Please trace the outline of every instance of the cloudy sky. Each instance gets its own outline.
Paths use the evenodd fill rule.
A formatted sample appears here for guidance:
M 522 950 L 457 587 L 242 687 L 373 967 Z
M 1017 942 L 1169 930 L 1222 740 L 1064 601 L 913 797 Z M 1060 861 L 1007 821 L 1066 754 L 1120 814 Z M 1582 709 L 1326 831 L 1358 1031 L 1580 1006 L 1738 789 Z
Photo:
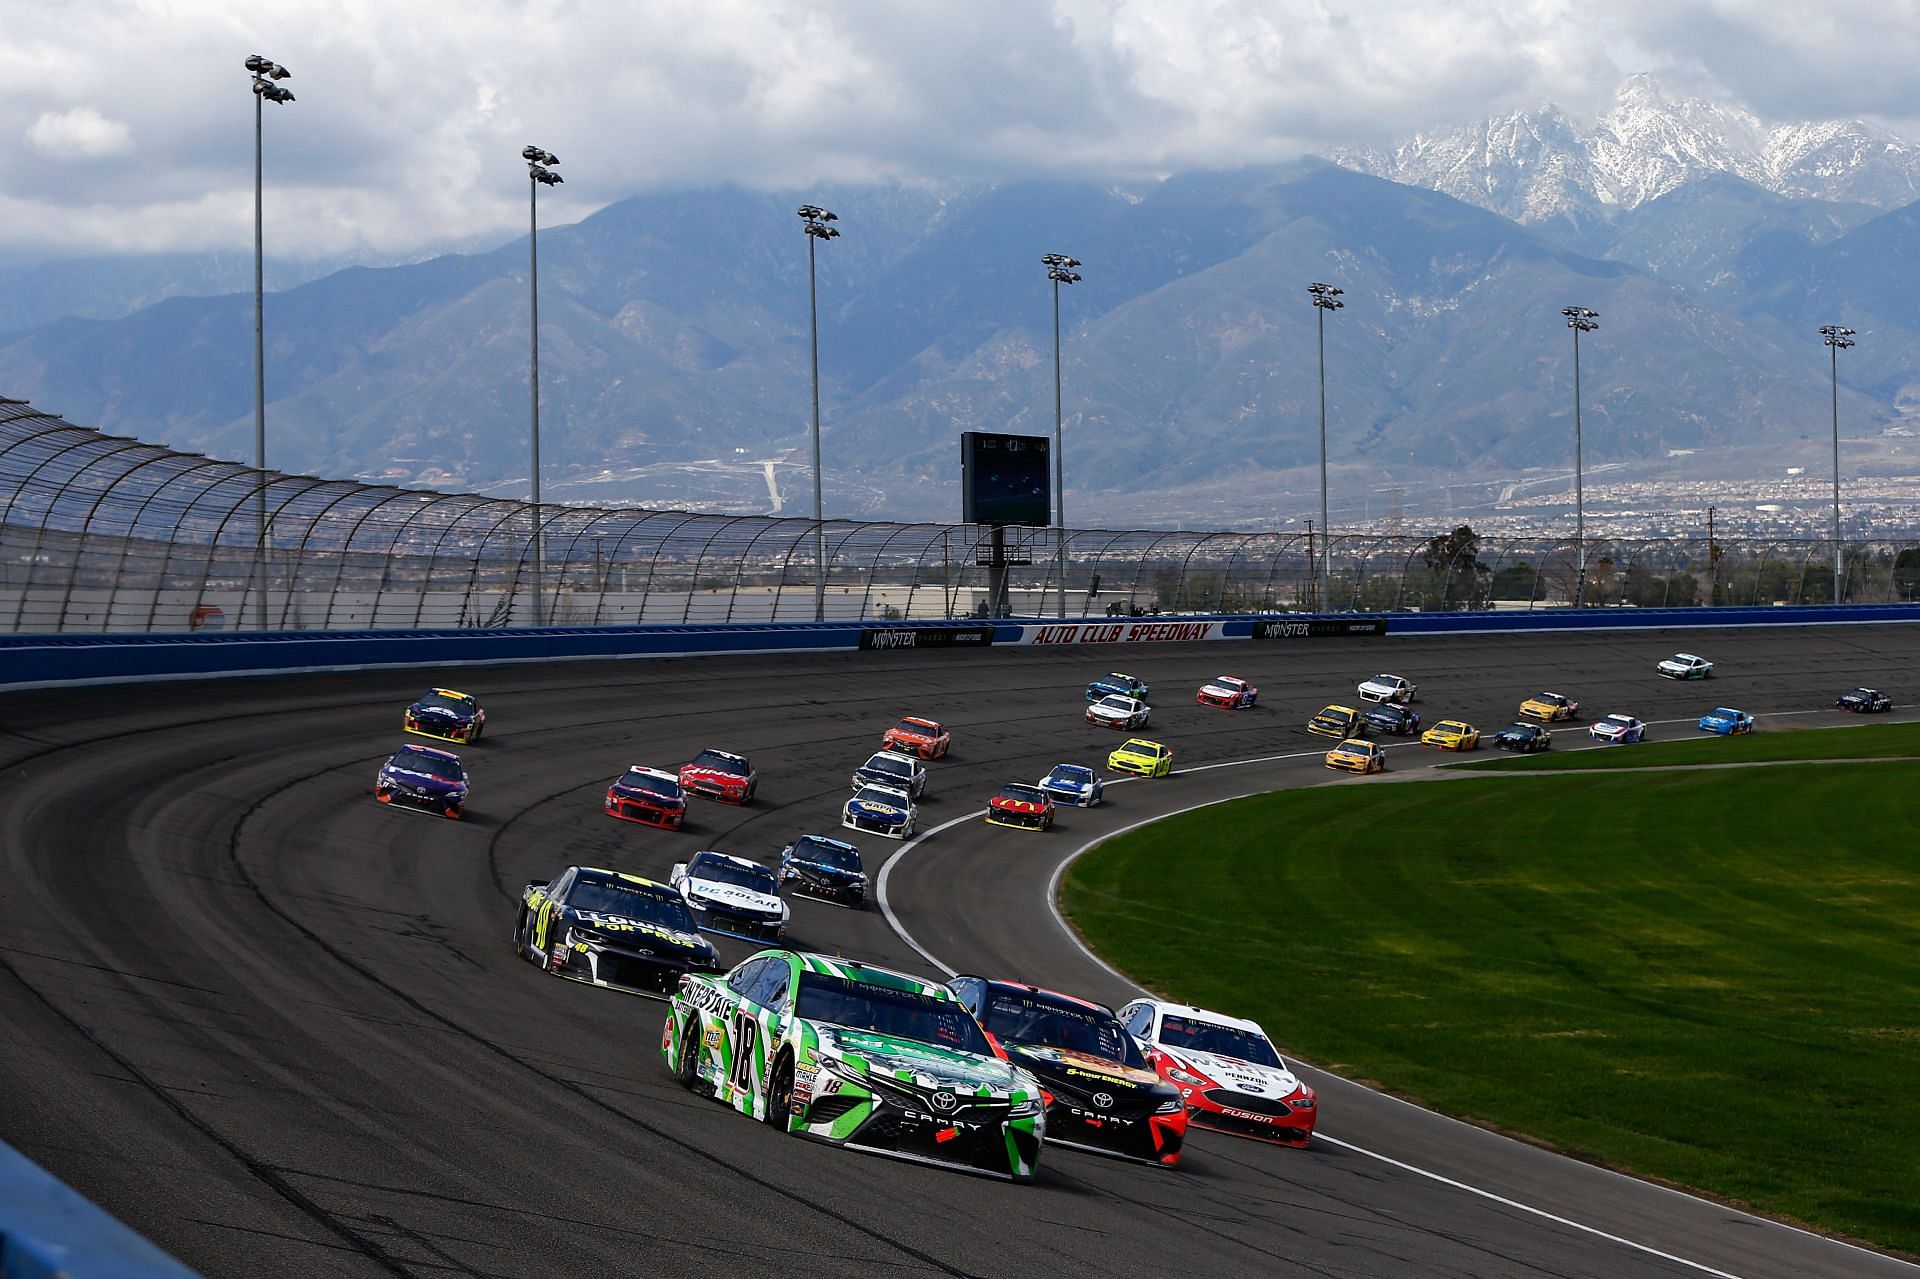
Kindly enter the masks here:
M 1390 142 L 1420 130 L 1553 102 L 1586 119 L 1604 110 L 1625 74 L 1650 70 L 1674 87 L 1732 99 L 1771 121 L 1857 116 L 1920 138 L 1920 0 L 1602 0 L 654 0 L 5 0 L 0 53 L 0 254 L 16 261 L 105 253 L 251 249 L 253 108 L 243 59 L 255 51 L 291 67 L 295 104 L 266 107 L 269 250 L 281 256 L 399 256 L 508 238 L 523 225 L 526 178 L 517 152 L 531 141 L 559 154 L 567 184 L 543 201 L 543 221 L 568 222 L 634 192 L 732 183 L 793 190 L 817 182 L 997 180 L 1053 171 L 1138 178 L 1171 171 L 1277 160 L 1337 146 Z

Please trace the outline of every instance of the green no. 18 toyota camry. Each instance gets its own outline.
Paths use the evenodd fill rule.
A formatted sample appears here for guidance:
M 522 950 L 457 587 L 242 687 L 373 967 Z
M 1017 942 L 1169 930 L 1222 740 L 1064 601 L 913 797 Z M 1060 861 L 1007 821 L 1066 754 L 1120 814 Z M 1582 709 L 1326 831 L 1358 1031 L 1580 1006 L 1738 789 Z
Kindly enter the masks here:
M 1031 1074 L 1000 1059 L 967 1009 L 947 989 L 889 969 L 793 951 L 762 951 L 724 975 L 687 975 L 672 998 L 661 1047 L 668 1066 L 685 1086 L 794 1134 L 875 1153 L 1025 1180 L 1036 1172 L 1045 1123 L 1040 1085 Z

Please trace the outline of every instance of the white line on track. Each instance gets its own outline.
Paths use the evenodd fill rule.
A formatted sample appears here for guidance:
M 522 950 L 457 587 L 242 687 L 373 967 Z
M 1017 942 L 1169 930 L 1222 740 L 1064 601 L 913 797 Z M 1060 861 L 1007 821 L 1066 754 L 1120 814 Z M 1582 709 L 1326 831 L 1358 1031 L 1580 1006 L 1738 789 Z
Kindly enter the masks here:
M 1316 1139 L 1449 1187 L 1719 1279 L 1743 1279 L 1740 1275 L 1678 1256 L 1328 1135 L 1316 1128 Z M 1270 792 L 1257 790 L 1147 817 L 1081 845 L 1056 867 L 1045 888 L 1045 905 L 1057 928 L 1092 963 L 1144 995 L 1152 995 L 1093 951 L 1064 918 L 1058 907 L 1058 886 L 1071 864 L 1102 843 L 1167 818 Z M 983 817 L 987 809 L 977 809 L 939 824 L 903 844 L 883 864 L 876 883 L 876 902 L 890 928 L 930 966 L 950 977 L 960 972 L 920 944 L 908 931 L 889 902 L 888 886 L 893 868 L 924 840 L 962 823 Z M 1920 1266 L 1879 1252 L 1724 1205 L 1608 1169 L 1584 1165 L 1652 1190 L 1664 1191 L 1720 1212 L 1727 1212 L 1915 1270 Z M 1322 749 L 1191 766 L 1177 771 L 1175 775 L 1320 756 Z M 1369 1089 L 1374 1095 L 1466 1127 L 1475 1127 L 1394 1096 Z M 1116 778 L 1108 786 L 1143 780 L 1138 778 Z M 1812 714 L 1818 711 L 1784 711 L 1774 715 Z M 1413 746 L 1418 742 L 1411 740 L 1382 746 Z M 1477 1131 L 1502 1140 L 1512 1140 L 1476 1127 Z M 1687 718 L 1648 723 L 1688 723 Z

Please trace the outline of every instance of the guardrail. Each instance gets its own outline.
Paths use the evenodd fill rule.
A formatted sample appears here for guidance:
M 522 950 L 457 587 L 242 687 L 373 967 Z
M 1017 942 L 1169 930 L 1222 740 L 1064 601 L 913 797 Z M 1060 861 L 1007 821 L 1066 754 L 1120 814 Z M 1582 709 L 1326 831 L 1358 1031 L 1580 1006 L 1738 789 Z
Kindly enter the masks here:
M 6 1144 L 0 1142 L 0 1279 L 198 1279 L 197 1275 Z
M 822 651 L 954 649 L 1043 644 L 1122 648 L 1211 640 L 1252 640 L 1283 643 L 1328 639 L 1441 634 L 1920 622 L 1920 604 L 1747 608 L 1618 609 L 1420 613 L 1193 615 L 1084 621 L 1025 618 L 994 622 L 804 623 L 553 628 L 488 631 L 394 631 L 78 636 L 0 635 L 0 690 L 377 668 L 410 668 L 543 661 Z

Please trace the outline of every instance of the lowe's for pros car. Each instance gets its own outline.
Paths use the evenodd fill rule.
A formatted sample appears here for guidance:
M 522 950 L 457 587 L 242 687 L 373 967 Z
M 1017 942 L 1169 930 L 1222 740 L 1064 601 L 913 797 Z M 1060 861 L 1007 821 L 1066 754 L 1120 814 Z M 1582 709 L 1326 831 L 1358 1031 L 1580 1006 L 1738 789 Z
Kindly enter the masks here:
M 663 883 L 603 869 L 573 866 L 549 882 L 534 881 L 526 884 L 513 935 L 516 952 L 552 974 L 592 985 L 643 994 L 661 995 L 673 989 L 684 972 L 716 970 L 719 958 L 713 944 L 701 936 L 679 892 Z
M 660 1046 L 667 1066 L 684 1086 L 786 1132 L 848 1148 L 1019 1180 L 1030 1179 L 1037 1171 L 1046 1124 L 1040 1085 L 1030 1073 L 997 1057 L 974 1018 L 947 988 L 878 966 L 788 951 L 758 953 L 724 976 L 688 975 L 672 998 Z

